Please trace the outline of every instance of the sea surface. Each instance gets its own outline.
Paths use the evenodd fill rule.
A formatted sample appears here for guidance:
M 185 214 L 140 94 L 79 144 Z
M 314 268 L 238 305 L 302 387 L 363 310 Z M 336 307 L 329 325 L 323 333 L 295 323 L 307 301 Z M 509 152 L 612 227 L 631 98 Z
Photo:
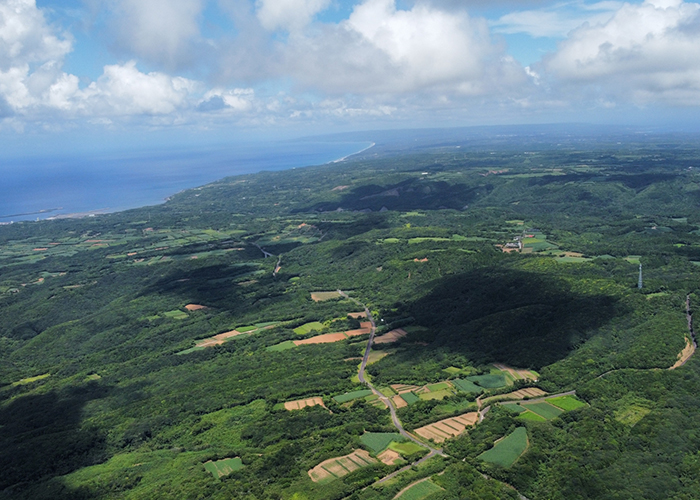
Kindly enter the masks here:
M 6 161 L 0 160 L 0 224 L 15 221 L 45 219 L 62 215 L 117 211 L 162 203 L 168 197 L 182 190 L 199 186 L 228 176 L 266 171 L 276 171 L 312 165 L 318 165 L 332 162 L 366 149 L 371 143 L 349 142 L 297 142 L 261 143 L 195 150 L 191 149 L 73 157 L 17 159 Z

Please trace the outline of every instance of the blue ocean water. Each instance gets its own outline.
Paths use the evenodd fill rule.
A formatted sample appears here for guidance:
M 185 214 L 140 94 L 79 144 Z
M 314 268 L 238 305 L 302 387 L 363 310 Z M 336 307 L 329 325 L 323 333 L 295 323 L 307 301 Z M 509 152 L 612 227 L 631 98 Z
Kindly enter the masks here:
M 169 196 L 184 189 L 196 187 L 228 176 L 266 171 L 273 171 L 329 163 L 367 148 L 370 143 L 344 142 L 298 142 L 260 143 L 202 150 L 157 151 L 110 155 L 14 160 L 0 162 L 0 222 L 43 219 L 59 215 L 98 211 L 116 211 L 161 203 Z

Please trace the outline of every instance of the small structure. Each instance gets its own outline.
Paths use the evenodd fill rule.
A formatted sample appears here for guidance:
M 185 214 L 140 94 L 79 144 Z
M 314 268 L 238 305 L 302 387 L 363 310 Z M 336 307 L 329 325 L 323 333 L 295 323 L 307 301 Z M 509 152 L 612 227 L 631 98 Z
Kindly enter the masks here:
M 642 270 L 642 265 L 640 262 L 639 267 L 639 272 L 638 285 L 638 289 L 642 289 L 643 285 Z

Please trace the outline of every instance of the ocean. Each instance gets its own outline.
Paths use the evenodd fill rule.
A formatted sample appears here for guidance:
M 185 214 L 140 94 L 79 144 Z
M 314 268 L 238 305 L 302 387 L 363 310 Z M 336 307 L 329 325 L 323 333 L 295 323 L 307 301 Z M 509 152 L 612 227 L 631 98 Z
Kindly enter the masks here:
M 228 176 L 267 171 L 276 171 L 311 165 L 325 164 L 358 152 L 369 147 L 371 143 L 347 142 L 297 142 L 259 143 L 201 150 L 156 151 L 96 156 L 61 157 L 3 161 L 0 165 L 0 224 L 14 221 L 46 219 L 62 215 L 117 211 L 162 203 L 168 197 L 182 190 L 203 185 Z

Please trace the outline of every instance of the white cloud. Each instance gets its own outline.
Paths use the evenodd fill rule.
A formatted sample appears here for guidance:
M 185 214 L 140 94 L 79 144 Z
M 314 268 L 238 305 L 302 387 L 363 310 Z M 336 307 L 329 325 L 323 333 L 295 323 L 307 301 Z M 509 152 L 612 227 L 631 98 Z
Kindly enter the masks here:
M 287 71 L 306 87 L 319 89 L 334 93 L 380 94 L 395 95 L 422 91 L 454 92 L 471 95 L 486 94 L 524 80 L 524 73 L 513 60 L 504 57 L 503 48 L 492 44 L 485 20 L 471 19 L 464 11 L 452 12 L 437 9 L 426 3 L 417 4 L 410 10 L 397 9 L 395 0 L 366 0 L 355 7 L 349 19 L 337 25 L 325 25 L 311 34 L 292 37 L 283 49 Z M 509 78 L 498 82 L 490 78 L 497 74 Z
M 110 15 L 114 14 L 111 25 L 117 48 L 141 59 L 171 68 L 177 68 L 191 64 L 196 57 L 196 45 L 200 40 L 199 19 L 204 6 L 204 0 L 113 0 Z
M 518 11 L 509 13 L 490 23 L 495 33 L 512 34 L 523 33 L 535 37 L 553 37 L 564 38 L 569 32 L 585 23 L 596 24 L 607 22 L 623 4 L 620 2 L 606 1 L 593 4 L 586 4 L 582 2 L 571 2 L 561 3 L 535 10 Z
M 327 8 L 331 0 L 256 0 L 257 16 L 260 22 L 265 29 L 272 30 L 283 29 L 291 31 L 297 31 L 304 28 L 311 22 L 315 15 Z
M 546 58 L 543 63 L 543 68 L 560 82 L 601 86 L 604 91 L 619 98 L 630 98 L 634 101 L 642 104 L 659 100 L 675 104 L 700 105 L 700 59 L 697 54 L 700 43 L 700 5 L 679 0 L 652 0 L 638 5 L 624 4 L 610 21 L 594 25 L 585 24 L 571 33 L 568 39 L 561 43 L 556 53 Z

